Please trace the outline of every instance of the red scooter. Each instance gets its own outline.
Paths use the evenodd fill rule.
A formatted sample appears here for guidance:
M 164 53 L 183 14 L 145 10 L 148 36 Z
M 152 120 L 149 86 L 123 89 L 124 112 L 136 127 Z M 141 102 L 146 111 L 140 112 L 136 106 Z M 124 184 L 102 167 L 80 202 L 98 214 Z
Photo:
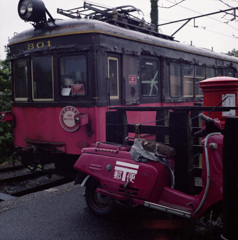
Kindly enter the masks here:
M 223 136 L 220 132 L 220 122 L 200 114 L 204 124 L 203 129 L 195 134 L 203 137 L 203 149 L 202 176 L 203 190 L 197 195 L 189 195 L 173 188 L 175 180 L 173 172 L 174 164 L 172 157 L 173 153 L 173 149 L 158 143 L 153 144 L 149 141 L 138 139 L 134 139 L 134 144 L 130 147 L 99 142 L 92 147 L 84 148 L 82 154 L 75 164 L 74 168 L 79 171 L 75 184 L 79 183 L 86 188 L 85 196 L 88 207 L 94 213 L 102 216 L 111 214 L 118 205 L 122 205 L 132 207 L 140 205 L 157 210 L 187 218 L 198 219 L 205 224 L 209 224 L 217 228 L 222 228 L 221 202 L 223 198 L 223 173 L 222 158 Z M 164 147 L 166 154 L 160 152 Z

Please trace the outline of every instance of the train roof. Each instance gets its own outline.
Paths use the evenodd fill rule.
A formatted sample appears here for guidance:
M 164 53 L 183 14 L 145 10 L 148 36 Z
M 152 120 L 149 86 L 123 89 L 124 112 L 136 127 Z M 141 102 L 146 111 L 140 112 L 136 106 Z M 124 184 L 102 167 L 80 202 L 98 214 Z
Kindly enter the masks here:
M 164 39 L 159 37 L 154 36 L 144 33 L 127 29 L 104 22 L 92 19 L 71 19 L 67 20 L 58 20 L 54 22 L 47 22 L 43 28 L 37 29 L 33 28 L 22 32 L 16 35 L 9 40 L 9 46 L 19 43 L 40 39 L 78 34 L 95 33 L 107 35 L 145 43 L 162 47 L 175 50 L 186 52 L 208 57 L 220 59 L 233 62 L 238 63 L 238 58 L 219 53 L 209 50 L 183 44 L 176 41 Z

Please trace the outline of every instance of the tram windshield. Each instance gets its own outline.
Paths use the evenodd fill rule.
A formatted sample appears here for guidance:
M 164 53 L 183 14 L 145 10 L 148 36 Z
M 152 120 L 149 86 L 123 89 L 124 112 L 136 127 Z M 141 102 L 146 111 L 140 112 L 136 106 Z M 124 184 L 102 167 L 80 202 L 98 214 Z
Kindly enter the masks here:
M 27 60 L 25 59 L 19 59 L 14 62 L 13 66 L 14 80 L 15 78 L 14 92 L 15 100 L 22 101 L 24 101 L 28 99 L 28 67 Z
M 33 90 L 33 100 L 53 100 L 53 80 L 52 61 L 52 56 L 42 56 L 38 57 L 33 57 L 32 60 L 32 78 L 33 84 L 32 82 Z
M 28 101 L 30 98 L 34 101 L 54 101 L 55 97 L 55 93 L 54 86 L 58 86 L 55 83 L 56 80 L 55 75 L 58 68 L 54 69 L 53 56 L 51 55 L 47 55 L 45 56 L 34 56 L 30 59 L 31 58 L 20 59 L 13 61 L 13 69 L 14 91 L 14 97 L 15 101 Z M 86 56 L 81 54 L 82 55 L 67 55 L 59 57 L 60 77 L 60 90 L 61 96 L 65 97 L 70 96 L 87 96 L 87 71 Z
M 86 56 L 82 55 L 74 55 L 70 56 L 66 55 L 68 56 L 61 57 L 60 62 L 61 85 L 61 95 L 64 96 L 85 96 L 87 92 L 87 79 L 86 60 Z

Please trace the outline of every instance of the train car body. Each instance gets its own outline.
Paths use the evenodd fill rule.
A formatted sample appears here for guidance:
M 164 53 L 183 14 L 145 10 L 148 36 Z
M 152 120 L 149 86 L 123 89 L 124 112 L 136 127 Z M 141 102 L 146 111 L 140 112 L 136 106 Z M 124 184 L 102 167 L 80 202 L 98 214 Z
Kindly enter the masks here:
M 136 31 L 93 19 L 76 18 L 78 19 L 50 21 L 46 22 L 40 27 L 30 29 L 14 36 L 9 43 L 12 72 L 12 87 L 13 93 L 12 114 L 14 122 L 14 144 L 22 149 L 33 147 L 40 152 L 50 152 L 56 155 L 65 154 L 78 156 L 83 148 L 97 141 L 106 141 L 106 114 L 110 106 L 145 106 L 192 105 L 197 102 L 202 102 L 203 96 L 198 83 L 203 79 L 220 75 L 238 77 L 238 59 L 236 58 L 206 50 L 184 45 L 175 41 L 170 37 L 158 37 L 140 31 Z M 155 119 L 155 113 L 144 114 L 139 112 L 132 112 L 127 115 L 128 122 L 135 123 Z

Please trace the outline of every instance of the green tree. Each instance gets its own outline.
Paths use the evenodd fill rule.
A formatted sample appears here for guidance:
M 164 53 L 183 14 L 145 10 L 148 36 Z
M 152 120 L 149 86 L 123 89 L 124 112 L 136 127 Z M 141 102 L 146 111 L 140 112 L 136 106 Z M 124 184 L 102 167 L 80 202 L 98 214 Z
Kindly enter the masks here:
M 233 50 L 228 52 L 227 54 L 230 56 L 233 56 L 238 57 L 238 50 L 234 49 Z
M 150 11 L 151 23 L 155 26 L 155 30 L 158 31 L 158 0 L 150 0 L 151 4 L 151 13 Z
M 10 75 L 9 60 L 8 55 L 5 60 L 1 61 L 0 62 L 0 112 L 5 111 L 10 111 L 11 109 L 11 84 Z M 13 143 L 12 128 L 12 124 L 8 122 L 1 122 L 0 120 L 0 163 L 8 159 L 12 155 L 13 151 Z

